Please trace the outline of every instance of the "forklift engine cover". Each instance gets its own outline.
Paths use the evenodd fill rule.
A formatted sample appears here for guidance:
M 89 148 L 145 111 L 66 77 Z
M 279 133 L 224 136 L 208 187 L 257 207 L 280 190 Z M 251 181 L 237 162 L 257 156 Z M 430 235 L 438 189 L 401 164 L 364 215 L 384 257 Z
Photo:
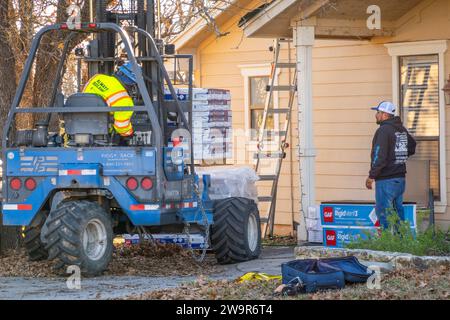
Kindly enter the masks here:
M 108 135 L 108 113 L 65 113 L 64 115 L 65 127 L 66 133 L 70 135 L 82 134 L 103 135 Z M 96 107 L 106 107 L 107 105 L 105 101 L 98 95 L 85 93 L 77 93 L 70 96 L 67 100 L 65 106 L 68 107 L 85 107 L 89 108 Z

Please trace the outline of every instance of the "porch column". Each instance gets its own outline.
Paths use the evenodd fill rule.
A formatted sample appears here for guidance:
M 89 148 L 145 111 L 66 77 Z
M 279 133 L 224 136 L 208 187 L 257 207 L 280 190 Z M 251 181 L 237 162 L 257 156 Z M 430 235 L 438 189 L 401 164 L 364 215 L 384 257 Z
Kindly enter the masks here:
M 294 43 L 296 50 L 297 76 L 298 125 L 299 139 L 299 160 L 301 197 L 300 210 L 300 223 L 298 231 L 298 240 L 303 241 L 307 240 L 305 217 L 309 206 L 315 206 L 315 151 L 313 139 L 313 115 L 312 92 L 312 50 L 315 36 L 313 26 L 301 26 L 297 25 L 294 29 Z

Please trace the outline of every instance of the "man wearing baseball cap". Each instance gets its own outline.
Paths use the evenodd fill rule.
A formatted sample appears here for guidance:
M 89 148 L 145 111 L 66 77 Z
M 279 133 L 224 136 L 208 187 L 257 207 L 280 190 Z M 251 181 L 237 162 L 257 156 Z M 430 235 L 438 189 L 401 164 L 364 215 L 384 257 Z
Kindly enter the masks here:
M 395 209 L 401 220 L 404 220 L 403 201 L 403 195 L 405 188 L 406 162 L 409 156 L 415 154 L 416 143 L 402 123 L 400 117 L 395 116 L 396 107 L 392 102 L 383 101 L 378 106 L 370 109 L 377 111 L 376 116 L 376 122 L 379 126 L 375 134 L 372 142 L 371 161 L 371 166 L 369 176 L 366 181 L 366 187 L 371 190 L 374 180 L 375 182 L 376 204 L 375 209 L 381 228 L 388 228 L 387 216 L 389 207 Z

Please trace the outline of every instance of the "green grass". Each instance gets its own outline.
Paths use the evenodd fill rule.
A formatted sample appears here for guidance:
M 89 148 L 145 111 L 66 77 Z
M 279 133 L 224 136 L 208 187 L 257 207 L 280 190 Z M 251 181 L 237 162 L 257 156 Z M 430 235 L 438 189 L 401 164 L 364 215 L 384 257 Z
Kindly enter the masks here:
M 416 236 L 412 231 L 408 222 L 400 220 L 395 211 L 389 213 L 388 220 L 389 228 L 382 230 L 380 234 L 367 233 L 367 239 L 360 239 L 346 246 L 351 249 L 367 249 L 371 250 L 384 251 L 408 253 L 420 256 L 430 255 L 437 256 L 443 256 L 450 255 L 450 242 L 448 238 L 450 230 L 446 232 L 435 228 L 429 228 L 423 231 L 418 230 Z M 418 225 L 420 225 L 421 221 L 426 215 L 425 211 L 424 213 L 418 216 Z

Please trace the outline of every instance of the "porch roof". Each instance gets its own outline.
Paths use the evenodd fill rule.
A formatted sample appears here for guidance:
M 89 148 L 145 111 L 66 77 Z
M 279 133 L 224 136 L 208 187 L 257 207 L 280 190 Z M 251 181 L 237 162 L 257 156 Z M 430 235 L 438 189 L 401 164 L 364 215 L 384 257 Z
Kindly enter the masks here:
M 259 38 L 292 37 L 292 29 L 295 24 L 315 26 L 315 37 L 320 38 L 369 39 L 376 36 L 394 36 L 395 22 L 423 0 L 340 0 L 276 0 L 253 14 L 249 14 L 249 19 L 242 19 L 240 25 L 243 29 L 245 36 Z M 367 20 L 371 13 L 367 13 L 370 5 L 379 5 L 381 12 L 381 29 L 370 30 L 367 26 Z

